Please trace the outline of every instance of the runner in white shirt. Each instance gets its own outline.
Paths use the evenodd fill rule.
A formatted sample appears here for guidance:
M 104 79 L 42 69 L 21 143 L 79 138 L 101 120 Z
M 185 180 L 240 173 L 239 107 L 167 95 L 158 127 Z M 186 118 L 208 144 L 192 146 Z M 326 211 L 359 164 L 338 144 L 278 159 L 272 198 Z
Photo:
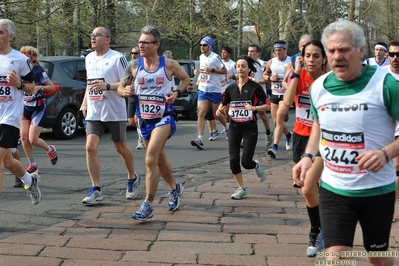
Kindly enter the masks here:
M 286 151 L 291 149 L 292 134 L 287 128 L 284 122 L 277 124 L 276 119 L 277 113 L 280 103 L 283 104 L 282 100 L 284 95 L 285 89 L 282 84 L 282 82 L 291 59 L 291 57 L 286 55 L 286 45 L 285 41 L 279 40 L 274 43 L 274 51 L 277 56 L 268 61 L 263 77 L 266 81 L 271 82 L 271 86 L 272 94 L 270 100 L 271 104 L 271 108 L 272 118 L 275 126 L 273 146 L 267 151 L 271 158 L 276 158 L 276 154 L 278 149 L 278 145 L 280 141 L 283 132 L 286 136 Z
M 103 192 L 100 183 L 100 161 L 98 153 L 98 149 L 102 135 L 108 127 L 117 152 L 119 153 L 128 173 L 126 196 L 127 199 L 133 199 L 137 197 L 140 178 L 134 171 L 133 154 L 126 144 L 126 130 L 127 122 L 126 101 L 118 95 L 116 91 L 120 81 L 123 79 L 127 62 L 126 58 L 120 53 L 110 49 L 111 33 L 109 29 L 102 27 L 96 27 L 91 34 L 91 46 L 95 51 L 85 57 L 87 74 L 87 87 L 81 110 L 86 119 L 86 158 L 88 170 L 92 184 L 89 190 L 87 197 L 85 197 L 81 203 L 89 205 L 98 203 L 104 199 Z
M 203 136 L 205 124 L 205 116 L 207 112 L 209 103 L 212 105 L 213 114 L 222 124 L 226 129 L 226 121 L 223 114 L 216 116 L 216 111 L 219 105 L 222 101 L 222 90 L 221 81 L 224 75 L 228 73 L 219 55 L 213 52 L 214 48 L 213 39 L 207 36 L 201 40 L 200 46 L 201 50 L 200 63 L 200 68 L 198 80 L 199 84 L 198 89 L 198 101 L 197 105 L 198 109 L 197 128 L 198 138 L 190 140 L 191 145 L 197 147 L 197 149 L 202 150 L 203 148 Z
M 391 41 L 388 45 L 388 57 L 390 64 L 390 65 L 385 66 L 381 67 L 386 70 L 390 73 L 398 80 L 399 80 L 399 40 L 393 40 L 395 41 Z M 396 170 L 396 190 L 395 203 L 399 196 L 399 157 L 398 157 L 393 158 L 393 159 Z M 397 122 L 396 130 L 395 134 L 395 138 L 399 138 L 399 122 Z M 393 223 L 395 220 L 395 215 L 394 213 L 392 220 Z
M 362 65 L 360 60 L 364 54 L 366 39 L 363 28 L 354 22 L 346 20 L 339 20 L 330 24 L 323 30 L 322 39 L 332 71 L 321 76 L 312 83 L 310 94 L 311 110 L 314 117 L 311 134 L 304 154 L 299 162 L 292 168 L 293 180 L 299 185 L 303 185 L 308 170 L 313 165 L 312 161 L 316 153 L 320 152 L 324 165 L 319 188 L 320 218 L 324 239 L 325 255 L 327 260 L 349 260 L 352 256 L 348 251 L 352 251 L 356 226 L 360 223 L 363 237 L 363 246 L 368 262 L 372 265 L 395 265 L 394 258 L 389 252 L 392 224 L 391 220 L 394 210 L 394 202 L 396 186 L 395 167 L 391 159 L 399 155 L 399 140 L 394 139 L 396 122 L 399 118 L 399 81 L 383 69 L 367 65 Z
M 372 58 L 368 58 L 363 61 L 364 64 L 376 66 L 385 66 L 390 65 L 390 61 L 387 59 L 386 54 L 388 50 L 387 49 L 387 44 L 384 42 L 377 42 L 374 49 L 375 55 L 376 56 Z
M 255 60 L 255 61 L 259 63 L 260 64 L 255 66 L 257 71 L 250 76 L 249 78 L 254 81 L 261 85 L 266 95 L 267 95 L 266 87 L 266 83 L 267 83 L 263 78 L 263 72 L 265 69 L 265 65 L 266 65 L 265 61 L 264 61 L 259 58 L 260 56 L 260 48 L 259 46 L 255 44 L 251 44 L 248 48 L 248 56 Z M 263 123 L 266 132 L 265 139 L 265 146 L 267 147 L 271 145 L 272 141 L 272 139 L 270 127 L 270 121 L 268 116 L 267 115 L 266 111 L 260 111 L 258 113 Z
M 235 83 L 236 79 L 235 62 L 230 58 L 231 54 L 231 47 L 223 47 L 220 55 L 225 66 L 227 71 L 227 75 L 220 75 L 222 87 L 222 100 L 224 93 L 225 89 L 230 85 Z M 206 116 L 205 117 L 208 123 L 209 133 L 209 140 L 212 141 L 217 139 L 220 134 L 217 128 L 215 117 L 213 115 L 212 105 L 209 105 Z M 226 119 L 226 128 L 229 129 L 229 117 L 227 112 L 223 112 Z M 221 133 L 226 135 L 226 139 L 228 139 L 228 133 L 227 135 L 224 126 Z
M 19 129 L 22 117 L 24 106 L 23 100 L 24 92 L 29 93 L 33 93 L 34 89 L 34 76 L 30 67 L 30 63 L 28 57 L 17 51 L 11 48 L 11 42 L 14 38 L 16 33 L 16 28 L 13 22 L 7 19 L 0 19 L 0 59 L 1 63 L 0 72 L 0 87 L 2 92 L 0 96 L 0 159 L 3 166 L 12 172 L 15 176 L 19 177 L 24 184 L 24 186 L 30 196 L 32 203 L 36 205 L 41 201 L 42 194 L 38 185 L 40 181 L 40 176 L 36 173 L 29 174 L 24 168 L 20 161 L 14 159 L 10 149 L 17 148 L 19 135 Z M 0 166 L 0 192 L 3 184 L 3 173 Z
M 136 126 L 134 117 L 136 109 L 135 97 L 133 95 L 132 97 L 128 97 L 127 102 L 128 108 L 127 106 L 128 118 L 128 125 L 134 126 L 138 127 Z M 131 60 L 128 67 L 130 67 L 131 66 L 131 62 L 135 60 L 139 57 L 139 49 L 137 46 L 132 48 L 131 53 Z M 140 133 L 139 134 L 139 130 L 137 130 L 138 140 L 137 144 L 136 149 L 145 149 L 144 143 Z
M 222 94 L 222 98 L 223 100 L 224 93 L 227 87 L 232 84 L 236 83 L 237 74 L 236 71 L 236 62 L 231 59 L 231 55 L 232 51 L 230 47 L 223 47 L 221 51 L 221 57 L 224 64 L 227 70 L 227 74 L 225 76 L 225 83 L 222 87 L 223 92 Z M 229 124 L 230 118 L 227 111 L 226 113 L 225 111 L 226 122 L 226 126 L 227 130 L 229 128 Z M 223 128 L 221 132 L 221 133 L 226 135 L 226 139 L 228 140 L 228 135 L 225 130 L 225 128 Z
M 232 51 L 230 47 L 223 47 L 221 51 L 221 57 L 224 64 L 226 68 L 227 72 L 226 76 L 225 74 L 226 84 L 222 87 L 223 91 L 230 85 L 236 83 L 236 77 L 237 75 L 235 65 L 236 67 L 236 62 L 231 59 L 231 55 Z

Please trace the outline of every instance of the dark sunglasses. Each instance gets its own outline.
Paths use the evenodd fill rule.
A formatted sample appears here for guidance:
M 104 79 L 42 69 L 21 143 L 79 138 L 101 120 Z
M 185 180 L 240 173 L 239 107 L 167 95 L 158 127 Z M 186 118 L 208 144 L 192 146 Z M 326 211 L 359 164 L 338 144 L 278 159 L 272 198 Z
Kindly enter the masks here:
M 138 55 L 140 53 L 138 52 L 131 52 L 131 54 Z
M 392 59 L 395 55 L 398 59 L 399 57 L 399 52 L 390 52 L 388 53 L 389 57 L 392 57 Z
M 208 46 L 208 44 L 200 44 L 200 46 L 204 47 Z

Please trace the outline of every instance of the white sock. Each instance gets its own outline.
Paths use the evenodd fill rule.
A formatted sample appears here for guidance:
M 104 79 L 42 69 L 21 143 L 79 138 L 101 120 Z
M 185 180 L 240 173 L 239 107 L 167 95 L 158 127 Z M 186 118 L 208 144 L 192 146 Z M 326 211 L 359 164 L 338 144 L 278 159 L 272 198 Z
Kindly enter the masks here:
M 31 175 L 27 172 L 26 171 L 23 177 L 21 177 L 21 181 L 25 184 L 29 186 L 32 184 L 32 179 Z
M 201 140 L 203 140 L 203 135 L 198 135 L 198 138 Z

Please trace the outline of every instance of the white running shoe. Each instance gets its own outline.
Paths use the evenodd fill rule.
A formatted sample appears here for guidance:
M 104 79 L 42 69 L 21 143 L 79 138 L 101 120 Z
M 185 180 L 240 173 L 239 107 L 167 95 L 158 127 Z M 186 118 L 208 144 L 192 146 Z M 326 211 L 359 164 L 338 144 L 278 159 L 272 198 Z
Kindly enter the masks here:
M 82 201 L 82 203 L 88 205 L 92 205 L 97 203 L 103 200 L 104 198 L 102 188 L 99 192 L 94 185 L 93 187 L 90 187 L 87 197 L 85 197 Z
M 286 150 L 288 151 L 292 149 L 292 142 L 293 134 L 294 133 L 290 132 L 291 136 L 290 138 L 286 137 Z
M 138 144 L 136 148 L 137 149 L 145 149 L 145 146 L 142 140 L 138 140 Z
M 241 188 L 241 187 L 237 189 L 231 196 L 231 198 L 236 200 L 240 200 L 247 197 L 247 193 L 245 188 Z
M 128 179 L 126 182 L 127 187 L 126 192 L 126 199 L 134 199 L 137 197 L 138 193 L 138 187 L 140 183 L 140 177 L 139 175 L 135 173 L 135 175 L 136 179 L 132 180 Z

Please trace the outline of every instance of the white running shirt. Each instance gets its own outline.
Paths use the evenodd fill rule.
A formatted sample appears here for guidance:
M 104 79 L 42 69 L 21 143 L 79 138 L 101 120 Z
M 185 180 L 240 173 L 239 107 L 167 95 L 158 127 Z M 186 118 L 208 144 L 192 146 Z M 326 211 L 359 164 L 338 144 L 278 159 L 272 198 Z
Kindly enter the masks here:
M 231 75 L 236 76 L 236 63 L 232 60 L 231 59 L 227 62 L 224 62 L 224 64 L 227 70 L 227 74 Z M 223 91 L 230 85 L 236 83 L 236 80 L 232 79 L 227 79 L 226 77 L 226 83 L 223 87 L 222 89 Z
M 21 123 L 24 107 L 23 99 L 24 95 L 24 91 L 18 89 L 7 82 L 7 72 L 14 70 L 16 71 L 20 78 L 27 75 L 31 72 L 30 63 L 28 57 L 24 55 L 18 51 L 12 49 L 10 53 L 4 55 L 0 55 L 0 124 L 4 124 L 20 128 L 20 121 Z
M 249 79 L 250 79 L 258 83 L 259 81 L 263 79 L 263 72 L 265 68 L 267 62 L 262 60 L 258 58 L 256 61 L 260 64 L 260 66 L 256 64 L 255 65 L 257 71 L 255 72 L 257 73 L 251 73 L 249 77 Z M 264 84 L 259 84 L 263 89 L 266 94 L 266 85 Z
M 221 81 L 224 79 L 224 75 L 215 73 L 207 72 L 204 70 L 206 65 L 211 68 L 220 69 L 224 66 L 223 62 L 221 58 L 218 54 L 212 52 L 207 56 L 201 53 L 200 58 L 200 73 L 198 78 L 199 82 L 198 90 L 205 92 L 215 92 L 222 93 Z
M 93 52 L 87 55 L 85 62 L 87 73 L 87 87 L 86 91 L 87 95 L 87 113 L 86 120 L 91 121 L 100 121 L 104 122 L 115 121 L 127 121 L 126 100 L 119 96 L 116 91 L 95 91 L 91 89 L 90 82 L 96 79 L 101 79 L 108 83 L 117 83 L 121 81 L 125 74 L 125 69 L 128 64 L 126 58 L 119 52 L 109 49 L 104 55 L 98 56 Z
M 383 66 L 390 65 L 390 63 L 388 59 L 386 58 L 385 57 L 383 61 L 380 65 L 376 60 L 374 56 L 373 58 L 368 58 L 363 61 L 363 65 L 364 64 L 375 66 L 381 66 L 381 67 Z
M 277 73 L 279 79 L 275 82 L 271 82 L 271 86 L 272 94 L 275 95 L 284 95 L 285 89 L 282 85 L 282 82 L 284 78 L 287 68 L 288 65 L 291 60 L 291 56 L 285 56 L 287 57 L 283 60 L 285 61 L 281 61 L 276 57 L 272 58 L 270 68 L 272 72 L 271 76 Z

